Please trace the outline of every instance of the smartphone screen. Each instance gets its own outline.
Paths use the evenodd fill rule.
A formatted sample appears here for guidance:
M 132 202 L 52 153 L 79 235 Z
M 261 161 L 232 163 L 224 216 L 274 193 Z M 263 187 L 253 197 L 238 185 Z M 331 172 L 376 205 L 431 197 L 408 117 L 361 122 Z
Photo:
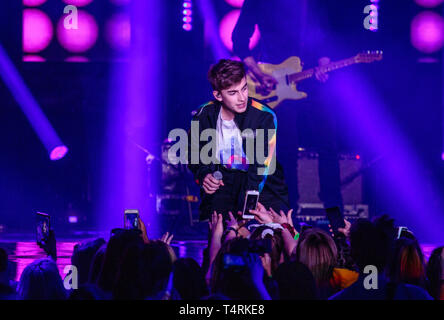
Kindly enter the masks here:
M 339 207 L 335 206 L 337 207 L 327 208 L 326 210 L 326 214 L 327 218 L 329 221 L 332 228 L 334 234 L 338 233 L 338 228 L 343 228 L 345 227 L 344 218 L 341 212 Z
M 124 228 L 127 229 L 138 229 L 139 226 L 138 221 L 139 214 L 138 210 L 125 210 L 124 219 Z
M 225 269 L 231 267 L 241 267 L 245 266 L 245 262 L 243 258 L 241 256 L 229 254 L 224 254 L 223 259 L 223 265 Z
M 250 210 L 255 210 L 256 208 L 259 196 L 259 192 L 255 191 L 247 191 L 246 198 L 245 200 L 243 213 L 242 217 L 245 219 L 253 219 L 255 215 L 250 214 Z
M 36 223 L 37 239 L 36 239 L 38 244 L 42 244 L 46 242 L 49 236 L 50 224 L 50 217 L 47 213 L 37 212 L 36 215 Z

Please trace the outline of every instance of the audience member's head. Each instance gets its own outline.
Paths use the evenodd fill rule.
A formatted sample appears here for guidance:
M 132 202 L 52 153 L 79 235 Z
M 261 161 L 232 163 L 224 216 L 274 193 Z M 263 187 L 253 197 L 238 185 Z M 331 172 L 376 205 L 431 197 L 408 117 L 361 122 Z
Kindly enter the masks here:
M 107 246 L 108 245 L 104 244 L 97 250 L 91 262 L 91 267 L 90 267 L 88 283 L 95 284 L 97 284 L 102 268 L 105 255 Z
M 113 288 L 113 299 L 145 299 L 145 292 L 142 281 L 143 265 L 142 266 L 144 243 L 135 242 L 128 246 L 124 254 L 122 255 L 120 263 Z
M 308 267 L 315 279 L 317 285 L 319 289 L 330 286 L 330 282 L 337 259 L 337 247 L 332 237 L 322 230 L 317 228 L 313 228 L 305 231 L 301 234 L 295 254 L 295 259 Z
M 101 300 L 105 299 L 105 298 L 102 293 L 98 287 L 92 284 L 82 284 L 84 285 L 79 285 L 78 289 L 74 290 L 71 291 L 69 298 L 69 300 Z
M 128 248 L 135 245 L 143 246 L 143 240 L 138 230 L 121 230 L 115 233 L 110 239 L 107 245 L 101 271 L 98 280 L 98 286 L 103 290 L 107 292 L 111 292 L 116 279 L 119 268 Z
M 351 254 L 361 273 L 367 265 L 374 265 L 382 275 L 385 270 L 390 258 L 392 240 L 385 231 L 366 219 L 357 219 L 352 225 L 350 231 Z
M 395 241 L 393 254 L 389 272 L 390 279 L 395 282 L 401 282 L 418 286 L 425 288 L 426 286 L 425 264 L 421 248 L 416 240 L 404 238 L 400 238 Z
M 295 261 L 281 263 L 281 265 L 276 270 L 274 278 L 278 284 L 279 294 L 279 300 L 314 300 L 318 298 L 315 279 L 309 269 L 302 263 Z
M 0 248 L 0 284 L 7 285 L 9 285 L 8 264 L 8 255 L 6 251 L 2 248 Z
M 428 292 L 433 298 L 437 300 L 442 299 L 441 294 L 441 288 L 444 281 L 444 248 L 443 246 L 435 248 L 432 252 L 428 261 L 426 271 L 428 283 Z
M 85 243 L 75 245 L 74 248 L 71 259 L 71 264 L 77 267 L 78 275 L 78 284 L 80 285 L 86 283 L 89 279 L 89 275 L 93 259 L 97 251 L 100 247 L 106 243 L 103 238 L 99 238 L 92 241 L 89 241 Z
M 262 279 L 254 279 L 253 267 L 258 263 L 261 264 L 259 254 L 250 252 L 250 240 L 243 238 L 236 238 L 228 241 L 223 244 L 216 257 L 214 263 L 211 281 L 211 292 L 214 294 L 221 294 L 235 300 L 259 300 L 262 298 L 254 281 L 262 281 Z
M 52 259 L 46 258 L 42 259 L 36 260 L 28 265 L 23 271 L 21 275 L 17 290 L 18 298 L 22 300 L 61 300 L 67 298 L 67 293 L 65 289 L 56 264 Z
M 181 299 L 186 300 L 196 300 L 208 295 L 209 294 L 207 286 L 205 280 L 205 276 L 200 266 L 194 259 L 190 258 L 183 258 L 176 260 L 173 266 L 173 283 L 174 287 L 180 295 Z
M 173 261 L 171 256 L 171 252 L 168 245 L 159 240 L 151 241 L 145 245 L 142 254 L 142 270 L 141 279 L 144 290 L 144 296 L 150 298 L 155 297 L 166 290 L 173 267 Z
M 251 233 L 250 240 L 262 240 L 266 239 L 270 241 L 271 245 L 271 250 L 270 254 L 271 262 L 271 269 L 273 275 L 280 263 L 284 262 L 287 258 L 285 255 L 284 244 L 282 236 L 282 231 L 278 229 L 274 230 L 266 226 L 262 226 L 257 228 Z

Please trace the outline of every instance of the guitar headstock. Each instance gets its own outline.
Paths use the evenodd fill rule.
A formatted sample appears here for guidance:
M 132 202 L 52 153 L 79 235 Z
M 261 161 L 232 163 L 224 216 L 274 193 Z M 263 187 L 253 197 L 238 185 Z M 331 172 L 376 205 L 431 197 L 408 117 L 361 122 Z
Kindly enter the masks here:
M 383 51 L 378 51 L 380 50 L 376 51 L 368 51 L 363 53 L 359 53 L 359 54 L 355 56 L 355 62 L 358 63 L 369 63 L 382 60 L 383 56 Z

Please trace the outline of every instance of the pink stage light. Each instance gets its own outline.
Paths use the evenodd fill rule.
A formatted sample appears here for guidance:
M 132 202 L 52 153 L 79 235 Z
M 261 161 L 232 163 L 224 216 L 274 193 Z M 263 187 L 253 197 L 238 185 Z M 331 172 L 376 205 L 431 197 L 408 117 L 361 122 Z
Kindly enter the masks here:
M 444 45 L 444 18 L 438 14 L 434 12 L 430 11 L 425 11 L 420 13 L 412 20 L 411 27 L 411 42 L 414 47 L 420 51 L 426 53 L 432 53 L 440 50 Z
M 131 43 L 131 24 L 130 17 L 125 14 L 116 14 L 110 18 L 110 19 L 106 24 L 106 34 L 105 32 L 107 42 L 114 48 L 120 50 L 129 48 Z
M 23 0 L 23 4 L 26 6 L 32 7 L 36 7 L 41 5 L 47 1 L 48 0 Z
M 243 6 L 244 0 L 225 0 L 228 4 L 232 6 L 237 8 L 241 8 Z
M 25 56 L 24 56 L 22 60 L 25 62 L 45 62 L 46 60 L 46 59 L 40 56 L 36 55 L 27 55 Z
M 183 24 L 183 29 L 187 31 L 191 31 L 192 29 L 192 25 L 188 23 L 184 23 L 186 24 Z
M 23 9 L 23 36 L 22 41 L 23 51 L 29 53 L 34 53 L 39 52 L 45 49 L 50 43 L 53 37 L 53 27 L 51 21 L 47 15 L 41 11 L 37 9 Z
M 219 34 L 224 45 L 231 51 L 233 50 L 232 33 L 240 15 L 241 10 L 233 10 L 224 16 L 221 21 L 219 25 Z M 257 44 L 260 38 L 260 34 L 259 29 L 256 24 L 255 30 L 251 38 L 250 37 L 249 48 L 250 50 L 254 48 Z
M 68 152 L 68 148 L 65 146 L 58 146 L 53 149 L 50 154 L 50 160 L 52 160 L 54 161 L 62 159 L 66 154 Z
M 63 0 L 63 2 L 69 5 L 72 5 L 80 7 L 85 6 L 91 3 L 94 0 Z
M 71 52 L 79 53 L 84 52 L 88 50 L 93 47 L 97 40 L 98 36 L 98 27 L 94 17 L 85 11 L 79 10 L 78 13 L 78 29 L 66 29 L 64 26 L 64 20 L 66 15 L 61 17 L 57 24 L 57 37 L 61 45 L 67 50 Z
M 444 3 L 444 0 L 415 0 L 415 2 L 419 5 L 424 7 L 431 8 L 435 7 L 443 3 Z
M 82 63 L 85 63 L 90 61 L 87 57 L 81 56 L 72 56 L 65 59 L 66 63 L 67 62 Z
M 74 224 L 78 222 L 78 217 L 76 216 L 69 216 L 68 218 L 68 222 L 72 224 Z

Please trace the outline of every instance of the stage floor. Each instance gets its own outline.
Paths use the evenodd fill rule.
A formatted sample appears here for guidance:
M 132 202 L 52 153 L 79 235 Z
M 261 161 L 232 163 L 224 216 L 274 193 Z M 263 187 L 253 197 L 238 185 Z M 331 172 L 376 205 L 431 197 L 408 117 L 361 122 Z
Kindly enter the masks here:
M 0 247 L 7 251 L 10 263 L 11 278 L 18 281 L 25 267 L 34 260 L 46 257 L 45 253 L 36 243 L 29 234 L 20 238 L 10 236 L 7 238 L 0 239 Z M 91 237 L 67 238 L 57 239 L 57 267 L 63 279 L 65 266 L 71 264 L 71 257 L 75 244 L 85 242 L 101 237 L 106 240 L 110 237 L 105 237 L 99 233 Z M 175 251 L 178 258 L 189 257 L 195 259 L 201 266 L 203 258 L 203 251 L 207 245 L 207 240 L 173 240 L 171 245 Z

